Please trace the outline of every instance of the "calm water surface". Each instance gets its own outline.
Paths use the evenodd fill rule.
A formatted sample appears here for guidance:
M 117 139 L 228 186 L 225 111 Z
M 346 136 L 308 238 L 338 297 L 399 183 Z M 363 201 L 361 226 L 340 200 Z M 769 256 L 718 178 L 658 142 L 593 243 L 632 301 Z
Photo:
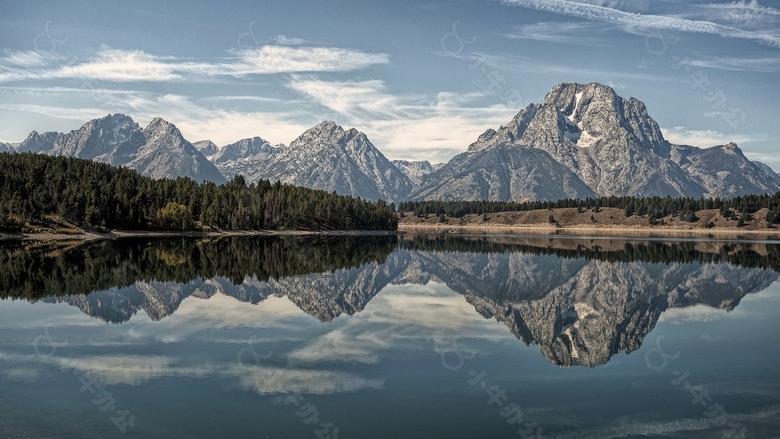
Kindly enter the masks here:
M 542 438 L 659 438 L 780 437 L 780 320 L 780 244 L 698 241 L 677 242 L 526 236 L 408 236 L 400 237 L 289 237 L 186 240 L 128 240 L 87 244 L 3 244 L 0 248 L 0 438 Z

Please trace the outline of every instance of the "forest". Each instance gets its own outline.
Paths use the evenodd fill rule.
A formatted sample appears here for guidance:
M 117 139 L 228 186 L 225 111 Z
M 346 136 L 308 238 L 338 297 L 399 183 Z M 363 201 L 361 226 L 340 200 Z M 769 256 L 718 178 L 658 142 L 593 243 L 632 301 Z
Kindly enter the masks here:
M 470 214 L 483 215 L 495 213 L 515 211 L 525 211 L 564 208 L 577 208 L 579 212 L 590 210 L 597 212 L 603 208 L 616 208 L 624 210 L 626 217 L 636 216 L 647 217 L 651 224 L 660 219 L 668 216 L 679 217 L 685 221 L 698 222 L 697 211 L 712 209 L 719 209 L 723 217 L 743 222 L 760 209 L 765 208 L 769 210 L 766 220 L 770 224 L 780 223 L 780 192 L 773 195 L 748 195 L 725 199 L 717 198 L 693 198 L 649 197 L 642 198 L 623 196 L 615 196 L 595 198 L 587 198 L 583 200 L 569 199 L 554 201 L 507 202 L 489 201 L 412 201 L 399 203 L 398 209 L 402 217 L 410 212 L 419 217 L 430 215 L 445 215 L 457 218 Z
M 241 175 L 222 185 L 207 182 L 199 183 L 187 178 L 157 180 L 141 175 L 136 171 L 82 159 L 27 153 L 0 153 L 0 231 L 22 231 L 26 225 L 40 223 L 54 217 L 88 230 L 175 230 L 179 231 L 202 230 L 276 230 L 285 229 L 308 230 L 394 230 L 398 227 L 393 208 L 382 201 L 373 202 L 327 192 L 262 180 L 249 185 Z

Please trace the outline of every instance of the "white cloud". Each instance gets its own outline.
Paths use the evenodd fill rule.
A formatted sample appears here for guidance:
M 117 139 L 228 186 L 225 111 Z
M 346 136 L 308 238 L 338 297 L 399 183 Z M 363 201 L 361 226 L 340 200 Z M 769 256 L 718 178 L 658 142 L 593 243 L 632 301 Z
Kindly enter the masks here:
M 413 110 L 410 106 L 397 97 L 386 92 L 384 83 L 378 80 L 358 81 L 326 81 L 317 79 L 313 77 L 304 78 L 296 75 L 292 76 L 288 86 L 295 91 L 302 95 L 307 96 L 319 104 L 336 112 L 341 115 L 354 118 L 367 113 L 372 116 L 387 117 L 397 117 L 399 113 Z
M 780 18 L 780 9 L 760 5 L 757 0 L 747 1 L 742 0 L 729 3 L 712 3 L 696 5 L 698 10 L 694 10 L 692 15 L 706 17 L 707 19 L 752 27 L 762 27 L 776 24 Z
M 308 99 L 315 108 L 309 110 L 320 119 L 332 119 L 342 125 L 355 127 L 364 132 L 379 149 L 391 159 L 402 159 L 444 161 L 461 152 L 488 127 L 497 127 L 508 122 L 520 109 L 501 105 L 482 107 L 474 105 L 475 100 L 484 96 L 480 93 L 463 94 L 440 93 L 434 97 L 414 95 L 396 95 L 389 93 L 383 81 L 326 81 L 310 77 L 292 76 L 289 87 Z
M 129 81 L 169 81 L 183 78 L 176 72 L 176 66 L 157 57 L 139 50 L 119 50 L 104 46 L 100 50 L 96 56 L 86 61 L 47 69 L 40 68 L 36 69 L 6 68 L 0 71 L 0 82 L 30 79 L 52 79 L 71 78 L 94 79 L 118 82 Z M 28 55 L 32 61 L 36 58 L 32 55 Z
M 340 72 L 361 69 L 374 64 L 389 64 L 389 56 L 385 54 L 372 54 L 348 49 L 319 47 L 295 47 L 267 45 L 254 50 L 239 51 L 241 61 L 234 64 L 225 64 L 221 65 L 225 70 L 224 74 L 235 75 L 273 73 L 311 72 Z
M 707 21 L 693 20 L 669 16 L 633 13 L 603 6 L 566 0 L 499 0 L 503 3 L 510 5 L 520 6 L 561 15 L 578 17 L 590 20 L 616 24 L 631 27 L 637 27 L 674 30 L 682 32 L 713 34 L 724 37 L 746 39 L 755 41 L 773 47 L 780 47 L 780 38 L 763 33 L 747 31 Z
M 696 146 L 702 148 L 706 148 L 718 145 L 723 145 L 732 142 L 742 145 L 741 144 L 759 141 L 764 139 L 755 136 L 747 135 L 728 134 L 713 130 L 698 130 L 677 126 L 678 127 L 662 128 L 662 133 L 667 140 L 674 144 Z
M 85 78 L 112 81 L 169 81 L 183 78 L 176 71 L 176 65 L 165 62 L 159 58 L 139 50 L 122 50 L 103 47 L 96 57 L 87 62 L 70 66 L 65 66 L 52 73 L 52 77 L 67 78 Z
M 0 67 L 0 82 L 30 79 L 55 79 L 68 78 L 91 79 L 114 82 L 145 81 L 160 82 L 181 80 L 187 77 L 207 77 L 224 76 L 243 77 L 250 75 L 303 72 L 342 72 L 365 68 L 371 65 L 389 63 L 389 56 L 385 54 L 373 54 L 350 49 L 322 47 L 294 47 L 279 45 L 266 45 L 259 48 L 235 52 L 233 56 L 217 63 L 185 62 L 173 58 L 156 56 L 140 50 L 123 50 L 103 46 L 95 56 L 86 61 L 49 69 L 39 68 L 43 61 L 32 52 L 14 52 L 5 57 L 6 63 L 29 68 L 9 67 Z

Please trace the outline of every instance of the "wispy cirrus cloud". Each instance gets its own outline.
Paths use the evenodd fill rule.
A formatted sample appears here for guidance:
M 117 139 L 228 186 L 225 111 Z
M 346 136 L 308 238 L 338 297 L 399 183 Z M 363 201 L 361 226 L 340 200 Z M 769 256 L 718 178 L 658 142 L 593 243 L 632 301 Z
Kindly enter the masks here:
M 293 75 L 288 86 L 309 102 L 309 112 L 320 118 L 334 119 L 339 124 L 357 127 L 364 132 L 380 150 L 391 158 L 418 160 L 444 161 L 461 152 L 488 127 L 496 127 L 509 121 L 519 109 L 504 105 L 482 106 L 475 103 L 480 98 L 484 97 L 483 93 L 472 93 L 460 94 L 443 92 L 433 96 L 392 94 L 383 81 L 374 80 L 364 81 L 328 81 L 316 78 Z
M 0 60 L 0 82 L 5 82 L 29 79 L 55 79 L 72 78 L 91 79 L 115 82 L 160 82 L 181 80 L 193 76 L 209 77 L 222 76 L 244 77 L 250 75 L 302 72 L 344 72 L 365 68 L 372 65 L 389 63 L 389 55 L 368 53 L 351 49 L 281 45 L 266 45 L 255 49 L 236 51 L 228 58 L 216 63 L 183 61 L 172 57 L 162 57 L 139 50 L 114 49 L 103 45 L 95 56 L 83 62 L 78 62 L 68 65 L 45 68 L 43 59 L 34 52 L 12 52 Z
M 729 3 L 710 3 L 695 5 L 696 9 L 691 12 L 691 16 L 702 17 L 711 20 L 752 27 L 763 27 L 769 25 L 776 25 L 780 19 L 780 9 L 761 5 L 757 0 L 746 1 L 742 0 Z
M 104 116 L 107 112 L 100 109 L 92 107 L 84 108 L 73 108 L 49 105 L 29 104 L 17 104 L 0 104 L 0 109 L 18 112 L 23 112 L 42 115 L 54 118 L 82 122 Z M 17 138 L 16 141 L 21 141 L 21 138 Z
M 664 29 L 694 33 L 714 34 L 722 37 L 752 40 L 768 46 L 780 48 L 780 38 L 769 34 L 744 30 L 708 21 L 687 19 L 678 17 L 628 12 L 619 9 L 587 3 L 565 0 L 499 0 L 504 4 L 524 7 L 551 13 L 582 18 L 590 20 L 616 24 L 629 27 Z
M 3 51 L 4 55 L 0 57 L 0 67 L 11 65 L 19 67 L 40 67 L 45 65 L 52 61 L 53 57 L 45 55 L 37 51 L 29 50 L 31 51 L 16 51 L 7 49 Z
M 710 69 L 736 71 L 773 72 L 780 71 L 780 58 L 767 56 L 767 57 L 750 58 L 732 57 L 715 57 L 696 59 L 691 61 L 691 65 Z
M 581 3 L 593 4 L 594 5 L 612 8 L 617 8 L 626 10 L 637 11 L 647 10 L 650 0 L 580 0 Z
M 569 81 L 573 78 L 593 78 L 586 81 L 610 82 L 619 78 L 651 81 L 658 82 L 675 82 L 679 80 L 667 75 L 663 75 L 620 70 L 605 67 L 599 68 L 567 64 L 564 60 L 557 59 L 552 61 L 526 56 L 509 53 L 487 53 L 474 51 L 469 54 L 456 55 L 442 54 L 449 57 L 457 57 L 471 61 L 475 58 L 482 60 L 485 64 L 495 68 L 499 68 L 505 72 L 513 72 L 528 74 L 560 75 L 560 82 Z
M 278 44 L 285 45 L 302 45 L 310 42 L 301 38 L 293 37 L 289 37 L 285 35 L 281 34 L 274 37 L 274 41 Z
M 578 22 L 541 22 L 517 26 L 511 31 L 502 35 L 511 39 L 525 39 L 558 43 L 569 44 L 587 45 L 591 46 L 595 44 L 594 37 L 594 33 L 603 30 L 603 26 L 596 23 Z

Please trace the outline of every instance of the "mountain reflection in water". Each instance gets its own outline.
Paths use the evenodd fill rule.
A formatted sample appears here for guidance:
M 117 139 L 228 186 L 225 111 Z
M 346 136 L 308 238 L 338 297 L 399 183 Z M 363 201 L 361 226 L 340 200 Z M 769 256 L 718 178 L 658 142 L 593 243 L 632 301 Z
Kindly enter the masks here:
M 482 317 L 500 320 L 522 343 L 538 345 L 543 355 L 554 365 L 605 365 L 615 353 L 636 351 L 667 309 L 704 305 L 732 311 L 745 295 L 761 291 L 777 280 L 780 270 L 780 246 L 759 243 L 694 241 L 675 243 L 642 240 L 426 235 L 400 236 L 285 236 L 202 239 L 122 240 L 93 243 L 7 244 L 0 246 L 0 297 L 48 303 L 69 303 L 89 315 L 111 323 L 126 322 L 141 309 L 154 321 L 175 313 L 182 301 L 190 296 L 205 299 L 220 294 L 257 305 L 270 297 L 286 297 L 304 312 L 326 323 L 341 315 L 358 313 L 388 285 L 443 283 L 466 299 Z

